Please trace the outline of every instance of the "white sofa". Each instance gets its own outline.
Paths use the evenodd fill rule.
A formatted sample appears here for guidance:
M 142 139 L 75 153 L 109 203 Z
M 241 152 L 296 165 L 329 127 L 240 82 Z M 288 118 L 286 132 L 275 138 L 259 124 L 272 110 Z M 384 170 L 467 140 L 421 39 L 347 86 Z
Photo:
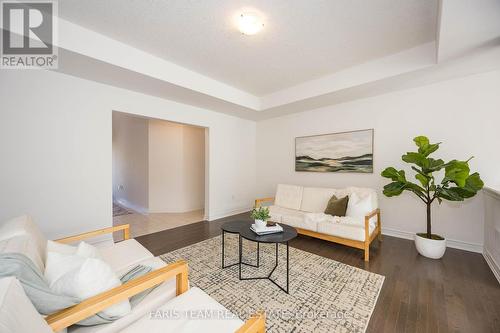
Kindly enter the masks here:
M 239 332 L 265 332 L 264 315 L 260 314 L 245 323 L 238 318 L 216 318 L 209 320 L 191 320 L 185 317 L 180 317 L 175 320 L 156 320 L 150 316 L 152 311 L 172 309 L 186 310 L 193 309 L 219 310 L 221 314 L 230 312 L 202 291 L 196 288 L 189 289 L 187 276 L 188 272 L 187 263 L 181 261 L 167 266 L 160 258 L 156 257 L 134 239 L 128 239 L 128 225 L 124 225 L 95 231 L 58 240 L 62 243 L 69 243 L 108 232 L 123 231 L 125 240 L 121 242 L 104 244 L 99 247 L 99 255 L 119 276 L 138 264 L 152 266 L 155 270 L 139 278 L 130 281 L 118 287 L 90 298 L 75 306 L 44 318 L 40 315 L 26 295 L 19 281 L 13 277 L 0 279 L 0 332 L 11 333 L 53 332 L 67 329 L 67 332 L 79 333 L 142 332 L 152 333 L 157 332 L 234 332 L 239 328 Z M 24 254 L 43 272 L 45 267 L 47 240 L 29 216 L 21 216 L 0 225 L 0 253 L 10 253 L 15 252 Z M 71 325 L 90 316 L 113 304 L 117 303 L 153 286 L 158 286 L 133 308 L 131 312 L 112 323 L 92 326 Z
M 269 208 L 272 221 L 289 225 L 297 229 L 298 233 L 350 246 L 365 250 L 365 261 L 369 261 L 369 246 L 377 235 L 381 238 L 381 226 L 380 211 L 378 207 L 377 195 L 374 189 L 351 187 L 341 189 L 306 187 L 294 185 L 278 184 L 275 197 L 258 199 L 254 202 L 257 207 L 268 201 L 274 202 Z M 338 199 L 349 195 L 349 201 L 346 217 L 334 217 L 324 213 L 329 200 L 334 194 Z

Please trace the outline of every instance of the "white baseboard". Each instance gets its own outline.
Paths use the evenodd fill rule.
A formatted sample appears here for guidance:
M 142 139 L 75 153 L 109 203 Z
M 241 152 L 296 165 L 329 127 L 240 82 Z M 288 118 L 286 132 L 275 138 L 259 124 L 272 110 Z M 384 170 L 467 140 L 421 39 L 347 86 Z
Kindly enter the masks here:
M 474 243 L 465 242 L 457 240 L 450 239 L 446 239 L 447 247 L 454 248 L 467 251 L 479 253 L 483 253 L 483 245 Z M 395 229 L 382 227 L 382 234 L 385 235 L 411 240 L 414 240 L 415 233 L 411 232 L 403 231 Z
M 252 210 L 252 206 L 247 206 L 249 207 L 242 207 L 230 210 L 221 211 L 213 213 L 209 211 L 208 221 L 211 221 L 222 218 L 243 213 L 248 212 Z
M 500 266 L 493 258 L 489 253 L 485 247 L 483 254 L 483 256 L 499 283 L 500 283 Z
M 120 205 L 124 207 L 132 210 L 143 215 L 148 213 L 148 209 L 145 208 L 131 203 L 124 199 L 118 199 L 116 202 Z

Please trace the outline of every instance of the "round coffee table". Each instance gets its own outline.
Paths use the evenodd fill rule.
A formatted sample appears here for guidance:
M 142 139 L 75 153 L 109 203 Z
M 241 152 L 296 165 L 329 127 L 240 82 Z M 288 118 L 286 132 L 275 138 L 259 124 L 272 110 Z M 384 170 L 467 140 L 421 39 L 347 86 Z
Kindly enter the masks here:
M 283 291 L 289 294 L 289 241 L 297 236 L 297 232 L 294 228 L 284 224 L 280 224 L 283 228 L 283 232 L 272 234 L 259 236 L 250 229 L 251 221 L 232 221 L 225 223 L 222 227 L 223 233 L 222 238 L 223 256 L 223 269 L 224 267 L 224 236 L 225 232 L 239 234 L 239 258 L 238 262 L 239 270 L 239 280 L 252 280 L 267 279 L 269 280 Z M 261 243 L 275 243 L 275 265 L 269 274 L 263 277 L 242 277 L 241 270 L 242 264 L 255 267 L 259 267 L 259 258 L 260 254 L 259 245 Z M 286 244 L 286 288 L 282 287 L 274 280 L 271 277 L 278 265 L 278 259 L 279 255 L 278 251 L 280 242 L 282 244 Z M 257 265 L 252 265 L 242 262 L 242 240 L 244 239 L 258 243 L 257 244 Z
M 222 267 L 223 269 L 231 267 L 237 265 L 239 266 L 241 259 L 239 255 L 239 261 L 235 263 L 227 265 L 225 263 L 225 233 L 239 234 L 241 230 L 249 229 L 252 223 L 252 222 L 248 221 L 239 220 L 235 221 L 225 222 L 221 227 L 222 231 Z M 242 262 L 240 263 L 252 267 L 259 267 L 260 248 L 258 242 L 257 247 L 257 263 L 256 265 L 248 263 Z

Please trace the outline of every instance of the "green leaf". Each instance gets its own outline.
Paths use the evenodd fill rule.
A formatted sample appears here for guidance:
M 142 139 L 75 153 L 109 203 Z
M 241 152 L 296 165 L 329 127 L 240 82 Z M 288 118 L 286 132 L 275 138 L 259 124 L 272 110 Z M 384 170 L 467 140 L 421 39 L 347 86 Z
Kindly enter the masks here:
M 427 137 L 423 136 L 418 136 L 413 139 L 413 140 L 419 148 L 427 147 L 429 144 L 429 139 Z
M 402 156 L 402 160 L 408 163 L 416 164 L 418 166 L 422 168 L 426 168 L 429 166 L 429 162 L 425 156 L 419 153 L 415 152 L 407 152 L 406 154 Z
M 451 182 L 455 183 L 458 187 L 463 187 L 466 185 L 466 181 L 469 176 L 470 170 L 469 165 L 468 167 L 468 162 L 464 161 L 453 160 L 446 164 L 445 171 L 445 176 L 442 182 L 442 185 L 446 183 Z
M 434 144 L 430 144 L 430 142 L 428 138 L 424 136 L 419 136 L 414 138 L 414 141 L 418 147 L 418 153 L 419 153 L 425 157 L 429 156 L 432 153 L 436 151 L 439 147 L 440 143 Z
M 449 189 L 442 187 L 438 187 L 436 193 L 437 193 L 437 197 L 451 201 L 463 201 L 464 197 L 458 193 L 457 192 L 457 191 L 453 189 Z
M 481 179 L 479 173 L 476 172 L 472 174 L 466 179 L 466 183 L 465 188 L 469 189 L 468 190 L 476 192 L 476 193 L 482 189 L 484 185 L 484 183 Z
M 415 178 L 423 185 L 421 186 L 427 187 L 429 183 L 429 178 L 420 173 L 417 173 L 415 176 Z
M 381 175 L 386 178 L 388 178 L 394 181 L 406 182 L 406 179 L 404 170 L 397 171 L 396 169 L 392 167 L 389 167 L 382 171 Z
M 445 165 L 444 161 L 441 159 L 437 159 L 429 158 L 427 159 L 429 163 L 429 164 L 425 171 L 428 173 L 430 173 L 441 170 Z
M 476 191 L 472 191 L 468 189 L 464 188 L 456 187 L 452 187 L 447 190 L 454 193 L 458 196 L 462 197 L 463 199 L 470 198 L 476 195 L 477 192 Z
M 423 198 L 427 197 L 426 196 L 426 190 L 417 184 L 407 181 L 406 184 L 406 189 L 411 191 Z
M 438 150 L 440 143 L 436 143 L 438 144 L 431 144 L 427 146 L 424 148 L 419 148 L 418 152 L 427 157 L 428 156 L 437 150 Z
M 405 189 L 407 183 L 395 181 L 384 186 L 383 194 L 387 196 L 387 197 L 391 197 L 400 195 Z

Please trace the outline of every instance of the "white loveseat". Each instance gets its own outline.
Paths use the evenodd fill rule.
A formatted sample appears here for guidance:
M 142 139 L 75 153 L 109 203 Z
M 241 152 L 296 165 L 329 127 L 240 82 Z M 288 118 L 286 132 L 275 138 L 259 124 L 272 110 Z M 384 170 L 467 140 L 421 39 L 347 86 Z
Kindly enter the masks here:
M 298 233 L 342 244 L 364 250 L 364 260 L 369 262 L 369 245 L 378 236 L 381 241 L 381 226 L 380 211 L 375 190 L 367 188 L 350 187 L 341 189 L 306 187 L 294 185 L 278 184 L 275 197 L 258 199 L 254 202 L 256 207 L 260 206 L 265 202 L 274 202 L 269 208 L 272 221 L 289 225 L 297 229 Z M 324 214 L 328 202 L 334 194 L 338 199 L 349 195 L 349 201 L 346 217 L 336 217 Z
M 0 278 L 0 332 L 11 333 L 54 332 L 65 331 L 75 333 L 148 332 L 228 332 L 263 333 L 265 329 L 265 316 L 260 313 L 244 323 L 238 317 L 226 318 L 215 318 L 208 320 L 191 320 L 187 317 L 159 320 L 151 317 L 152 311 L 165 312 L 175 310 L 187 312 L 192 311 L 211 311 L 215 313 L 228 313 L 230 312 L 197 287 L 189 289 L 187 262 L 181 261 L 167 265 L 161 259 L 155 256 L 134 239 L 129 239 L 129 226 L 125 225 L 90 232 L 57 240 L 61 243 L 70 243 L 111 232 L 124 231 L 124 241 L 104 244 L 98 248 L 100 256 L 119 276 L 138 264 L 152 266 L 155 270 L 112 289 L 87 299 L 76 305 L 43 318 L 37 311 L 25 293 L 19 281 L 14 277 Z M 43 274 L 46 261 L 46 250 L 48 241 L 29 216 L 21 216 L 0 225 L 0 253 L 22 253 L 32 261 Z M 130 313 L 111 323 L 92 326 L 79 326 L 74 324 L 128 298 L 154 286 L 156 286 L 141 302 L 134 306 Z

